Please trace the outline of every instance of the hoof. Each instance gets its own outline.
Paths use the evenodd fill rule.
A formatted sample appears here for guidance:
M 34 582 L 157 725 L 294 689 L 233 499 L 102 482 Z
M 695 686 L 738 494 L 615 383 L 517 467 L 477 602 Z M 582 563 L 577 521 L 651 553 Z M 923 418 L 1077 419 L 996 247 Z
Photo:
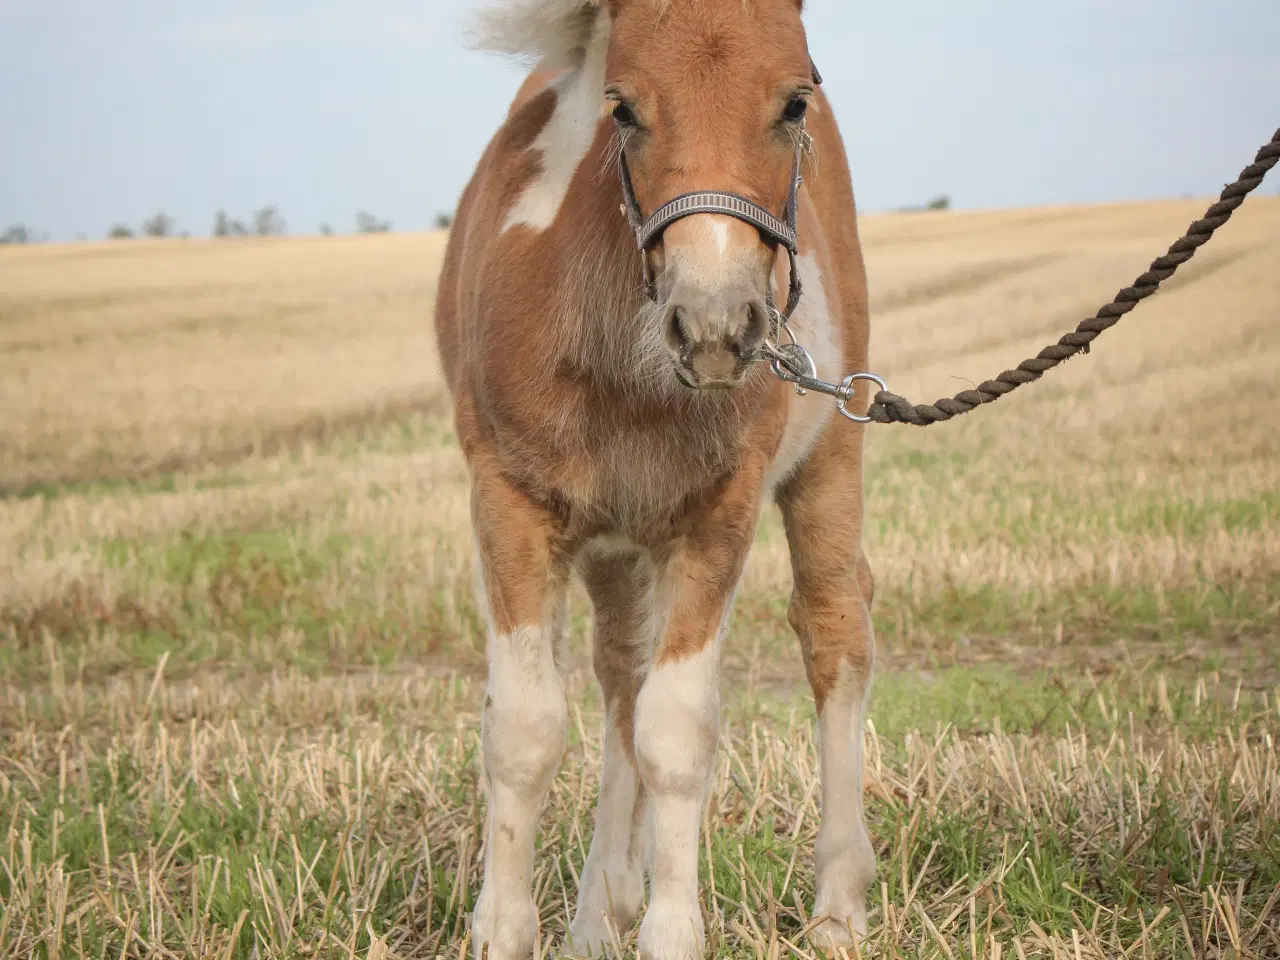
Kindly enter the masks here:
M 583 922 L 574 924 L 570 929 L 561 949 L 560 956 L 575 958 L 602 958 L 611 957 L 615 954 L 613 938 L 602 916 L 595 924 Z
M 507 901 L 502 902 L 500 897 L 489 898 L 482 892 L 472 919 L 472 939 L 474 960 L 528 960 L 532 957 L 537 936 L 538 923 L 536 909 L 531 898 L 523 903 Z
M 658 901 L 650 904 L 640 928 L 638 942 L 640 960 L 703 960 L 705 948 L 705 930 L 704 923 L 698 904 L 677 904 Z
M 824 916 L 828 918 L 813 928 L 808 934 L 811 945 L 827 951 L 833 951 L 839 948 L 851 948 L 854 944 L 855 937 L 860 939 L 866 935 L 867 927 L 865 906 L 860 902 L 834 907 L 823 908 L 815 905 L 814 916 Z

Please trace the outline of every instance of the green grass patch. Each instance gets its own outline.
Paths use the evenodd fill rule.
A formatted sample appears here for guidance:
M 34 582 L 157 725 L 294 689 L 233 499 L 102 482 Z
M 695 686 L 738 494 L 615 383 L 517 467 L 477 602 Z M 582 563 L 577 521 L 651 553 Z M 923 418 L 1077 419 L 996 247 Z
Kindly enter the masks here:
M 200 475 L 169 472 L 133 477 L 107 477 L 77 481 L 39 481 L 11 488 L 0 487 L 0 501 L 42 498 L 50 501 L 72 496 L 98 501 L 111 498 L 129 498 L 191 490 L 196 491 L 242 487 L 248 486 L 248 480 L 238 472 L 231 471 Z
M 0 644 L 0 661 L 13 671 L 38 678 L 48 670 L 47 635 L 65 665 L 80 663 L 89 674 L 152 667 L 167 653 L 169 670 L 177 670 L 217 661 L 245 671 L 290 667 L 315 674 L 351 666 L 389 666 L 432 656 L 444 646 L 471 649 L 474 637 L 483 636 L 470 588 L 426 589 L 388 559 L 394 544 L 337 534 L 313 538 L 288 530 L 268 529 L 179 536 L 160 540 L 113 539 L 96 544 L 104 563 L 127 586 L 112 597 L 79 583 L 33 610 L 0 611 L 0 625 L 16 642 Z
M 1067 729 L 1105 735 L 1137 730 L 1161 733 L 1176 727 L 1187 740 L 1207 740 L 1225 725 L 1267 711 L 1266 701 L 1255 689 L 1237 692 L 1233 683 L 1201 684 L 1199 673 L 1108 668 L 1095 677 L 1079 665 L 1023 668 L 997 663 L 930 668 L 880 669 L 874 677 L 868 712 L 869 721 L 885 744 L 901 744 L 913 730 L 933 734 L 945 729 L 963 737 L 1001 734 L 1035 737 L 1063 735 Z M 786 686 L 747 690 L 737 677 L 722 681 L 724 713 L 731 723 L 766 723 L 784 726 L 815 721 L 813 702 L 806 681 L 800 680 Z
M 1157 586 L 1085 586 L 1060 590 L 1015 591 L 989 586 L 951 586 L 930 590 L 898 589 L 885 591 L 877 597 L 873 613 L 878 636 L 895 644 L 910 645 L 919 643 L 921 636 L 936 638 L 998 635 L 1045 638 L 1060 631 L 1074 642 L 1093 642 L 1122 639 L 1167 639 L 1172 642 L 1191 636 L 1212 637 L 1272 629 L 1280 606 L 1280 577 L 1274 576 L 1248 582 L 1206 583 L 1196 589 L 1162 589 Z
M 972 641 L 998 637 L 1036 646 L 1062 639 L 1079 646 L 1124 640 L 1161 640 L 1169 642 L 1172 652 L 1194 639 L 1215 642 L 1244 635 L 1263 636 L 1273 631 L 1280 606 L 1280 575 L 1259 580 L 1221 584 L 1207 583 L 1197 589 L 1164 589 L 1148 586 L 1085 586 L 1059 590 L 1016 591 L 985 585 L 953 585 L 918 590 L 912 586 L 878 589 L 872 611 L 877 643 L 885 651 L 945 649 L 951 656 L 962 656 Z M 740 651 L 754 641 L 775 654 L 794 648 L 795 640 L 785 618 L 789 597 L 782 595 L 740 597 L 731 618 L 727 642 Z M 1280 666 L 1279 650 L 1261 666 Z
M 27 773 L 0 777 L 7 836 L 0 838 L 0 906 L 21 905 L 29 926 L 0 924 L 0 947 L 48 958 L 56 941 L 64 955 L 130 955 L 128 936 L 186 955 L 201 937 L 239 956 L 348 956 L 388 934 L 428 955 L 456 955 L 478 892 L 479 838 L 486 803 L 479 792 L 476 730 L 467 727 L 411 744 L 350 719 L 352 726 L 322 738 L 267 732 L 162 731 L 147 725 L 122 733 L 105 752 L 60 732 L 59 756 L 10 748 Z M 1156 732 L 1145 749 L 1121 721 L 1108 737 L 1020 740 L 981 733 L 998 709 L 1004 731 L 1026 724 L 1039 706 L 1009 689 L 1012 678 L 997 670 L 946 677 L 932 699 L 905 685 L 884 691 L 917 700 L 919 713 L 893 721 L 881 709 L 877 732 L 887 792 L 869 794 L 866 825 L 880 866 L 869 899 L 874 936 L 929 937 L 906 904 L 918 901 L 960 956 L 971 932 L 967 920 L 949 931 L 942 922 L 973 899 L 979 931 L 990 922 L 1002 942 L 1044 935 L 1067 942 L 1103 910 L 1102 936 L 1124 947 L 1137 941 L 1166 906 L 1172 914 L 1149 943 L 1156 956 L 1187 956 L 1182 924 L 1216 942 L 1229 941 L 1226 931 L 1213 932 L 1211 891 L 1227 890 L 1250 930 L 1280 879 L 1280 833 L 1266 806 L 1273 784 L 1261 778 L 1259 738 L 1278 733 L 1274 709 L 1238 725 L 1209 710 L 1205 743 L 1191 747 Z M 807 720 L 780 725 L 732 722 L 726 732 L 727 775 L 716 778 L 700 865 L 715 957 L 752 957 L 774 930 L 794 941 L 806 926 L 796 904 L 813 904 L 815 741 Z M 598 748 L 573 739 L 540 827 L 534 888 L 549 936 L 560 934 L 591 833 Z M 51 896 L 70 905 L 63 926 L 44 906 Z M 886 731 L 897 723 L 926 732 L 911 743 Z M 891 911 L 908 916 L 903 931 L 887 921 Z
M 179 775 L 152 781 L 144 765 L 155 760 L 113 750 L 104 758 L 84 758 L 84 770 L 62 790 L 32 791 L 21 788 L 6 799 L 24 819 L 23 857 L 36 869 L 57 863 L 69 879 L 69 897 L 77 901 L 95 889 L 109 901 L 122 902 L 149 894 L 132 868 L 141 862 L 156 870 L 160 851 L 165 875 L 161 890 L 173 900 L 200 898 L 203 925 L 224 932 L 239 928 L 235 955 L 247 957 L 258 943 L 289 935 L 282 922 L 314 936 L 348 932 L 353 910 L 375 927 L 385 930 L 414 880 L 414 864 L 407 861 L 371 891 L 360 877 L 387 854 L 364 845 L 337 808 L 318 814 L 280 801 L 266 766 L 223 777 L 216 785 L 199 784 Z M 97 910 L 89 912 L 79 929 L 79 942 L 95 955 L 110 946 L 118 952 L 122 932 Z M 397 810 L 369 809 L 370 825 L 389 815 L 419 820 L 430 814 L 424 798 L 403 797 Z M 151 924 L 155 914 L 137 918 L 136 934 L 149 942 L 162 942 L 176 931 Z M 14 902 L 14 878 L 0 870 L 0 904 Z M 358 926 L 350 932 L 358 949 L 369 948 L 369 931 Z M 285 918 L 275 907 L 298 904 L 299 913 Z M 330 893 L 328 903 L 310 893 L 314 888 Z

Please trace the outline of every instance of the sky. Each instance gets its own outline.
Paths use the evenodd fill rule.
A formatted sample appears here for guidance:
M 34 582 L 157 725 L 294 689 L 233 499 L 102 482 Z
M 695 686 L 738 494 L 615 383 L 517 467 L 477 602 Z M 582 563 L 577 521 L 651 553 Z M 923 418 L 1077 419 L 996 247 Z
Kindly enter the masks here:
M 0 0 L 0 226 L 21 222 L 58 240 L 101 237 L 116 222 L 133 226 L 161 209 L 194 235 L 208 235 L 219 207 L 246 221 L 259 206 L 276 204 L 293 234 L 352 229 L 356 210 L 369 210 L 403 230 L 428 228 L 438 212 L 450 211 L 523 75 L 520 65 L 466 49 L 462 35 L 470 0 Z M 1217 193 L 1280 125 L 1280 3 L 1275 0 L 891 0 L 808 0 L 806 18 L 812 51 L 845 134 L 860 209 L 869 212 L 916 204 L 946 193 L 960 209 L 1103 202 Z

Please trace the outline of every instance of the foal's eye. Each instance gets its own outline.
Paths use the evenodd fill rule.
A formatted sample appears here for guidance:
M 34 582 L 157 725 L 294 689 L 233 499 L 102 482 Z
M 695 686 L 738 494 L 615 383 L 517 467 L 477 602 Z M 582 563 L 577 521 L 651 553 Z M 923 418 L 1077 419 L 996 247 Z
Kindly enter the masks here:
M 784 113 L 784 120 L 793 123 L 798 123 L 804 120 L 808 107 L 808 101 L 802 97 L 797 96 L 792 98 L 788 103 Z
M 631 108 L 626 103 L 618 102 L 612 112 L 613 118 L 618 125 L 624 127 L 634 127 L 637 122 L 635 115 Z

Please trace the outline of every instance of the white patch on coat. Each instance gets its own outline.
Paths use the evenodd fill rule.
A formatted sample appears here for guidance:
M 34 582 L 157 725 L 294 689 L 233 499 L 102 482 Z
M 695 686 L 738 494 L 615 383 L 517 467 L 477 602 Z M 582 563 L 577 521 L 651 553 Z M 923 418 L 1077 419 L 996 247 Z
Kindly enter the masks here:
M 532 148 L 540 153 L 541 171 L 527 186 L 509 212 L 503 227 L 503 232 L 519 224 L 541 231 L 553 224 L 564 201 L 573 178 L 594 140 L 601 117 L 604 90 L 606 58 L 611 27 L 610 17 L 602 12 L 597 18 L 584 61 L 581 65 L 555 82 L 556 106 L 550 119 L 534 141 Z
M 700 652 L 678 661 L 659 664 L 652 669 L 639 694 L 636 713 L 636 755 L 646 790 L 646 820 L 651 856 L 649 905 L 640 929 L 638 943 L 641 956 L 655 960 L 691 960 L 702 957 L 705 933 L 698 897 L 699 826 L 714 764 L 718 737 L 719 696 L 718 692 L 719 638 L 709 639 Z
M 537 820 L 563 753 L 567 711 L 562 684 L 553 657 L 555 624 L 543 626 L 525 626 L 505 635 L 490 634 L 488 649 L 489 672 L 482 732 L 488 804 L 483 885 L 472 921 L 475 956 L 480 958 L 486 942 L 488 960 L 528 960 L 537 935 L 537 914 L 531 894 Z
M 809 351 L 815 362 L 819 378 L 838 383 L 849 371 L 842 370 L 842 336 L 836 319 L 832 315 L 820 268 L 815 256 L 806 255 L 796 258 L 803 289 L 803 297 L 789 324 L 798 342 Z M 828 397 L 811 395 L 791 398 L 787 424 L 781 444 L 766 479 L 766 496 L 771 496 L 773 489 L 787 477 L 809 454 L 826 424 L 835 413 L 833 403 Z M 780 295 L 783 300 L 787 293 L 783 290 Z

